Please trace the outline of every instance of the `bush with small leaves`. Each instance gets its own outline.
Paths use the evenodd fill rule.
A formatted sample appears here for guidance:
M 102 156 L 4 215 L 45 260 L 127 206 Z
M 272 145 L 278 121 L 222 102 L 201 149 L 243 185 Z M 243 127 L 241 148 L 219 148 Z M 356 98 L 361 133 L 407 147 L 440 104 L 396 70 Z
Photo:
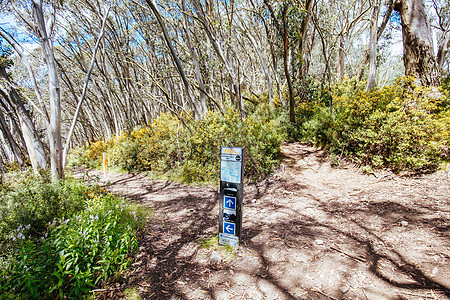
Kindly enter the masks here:
M 124 200 L 107 193 L 99 186 L 87 186 L 71 179 L 54 183 L 45 182 L 38 177 L 28 176 L 28 180 L 12 184 L 10 188 L 0 194 L 0 252 L 2 271 L 0 275 L 0 296 L 6 299 L 28 298 L 37 299 L 42 298 L 46 299 L 67 298 L 81 299 L 97 284 L 127 267 L 130 252 L 137 250 L 136 230 L 143 225 L 146 211 L 125 204 Z
M 405 77 L 397 80 L 396 84 L 367 92 L 361 83 L 351 81 L 346 81 L 336 84 L 333 90 L 333 112 L 319 99 L 301 105 L 299 120 L 296 131 L 299 135 L 299 140 L 327 147 L 336 157 L 344 155 L 353 159 L 356 163 L 373 168 L 387 167 L 395 171 L 422 172 L 436 169 L 442 161 L 449 159 L 450 131 L 450 104 L 447 90 L 421 87 L 414 84 L 414 78 Z M 314 107 L 313 113 L 302 107 Z
M 169 114 L 163 114 L 156 118 L 152 124 L 145 128 L 139 127 L 134 129 L 129 135 L 124 133 L 119 137 L 107 142 L 110 165 L 128 171 L 135 170 L 139 171 L 148 170 L 157 175 L 163 175 L 185 182 L 196 182 L 213 181 L 218 179 L 220 169 L 219 162 L 219 152 L 221 146 L 245 147 L 246 151 L 245 169 L 246 177 L 252 180 L 268 175 L 278 162 L 281 142 L 285 140 L 286 134 L 285 125 L 282 121 L 286 116 L 281 109 L 274 109 L 265 104 L 259 104 L 245 119 L 241 120 L 237 111 L 231 108 L 227 109 L 223 115 L 219 112 L 211 111 L 201 120 L 186 119 L 185 122 L 188 128 L 181 123 L 179 119 Z M 75 156 L 80 152 L 73 152 Z

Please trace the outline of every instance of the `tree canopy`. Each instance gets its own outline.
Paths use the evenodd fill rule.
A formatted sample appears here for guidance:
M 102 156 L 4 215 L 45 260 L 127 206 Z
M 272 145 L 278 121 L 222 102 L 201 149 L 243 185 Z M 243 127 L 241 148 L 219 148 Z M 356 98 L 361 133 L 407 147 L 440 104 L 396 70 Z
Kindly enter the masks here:
M 415 76 L 417 83 L 426 86 L 437 86 L 449 73 L 449 56 L 450 32 L 448 0 L 388 0 L 384 2 L 376 0 L 137 0 L 111 1 L 101 0 L 59 1 L 31 0 L 2 0 L 0 4 L 0 15 L 13 21 L 0 24 L 0 120 L 2 145 L 0 155 L 2 165 L 12 161 L 22 164 L 27 157 L 34 169 L 50 168 L 54 179 L 63 177 L 63 167 L 68 151 L 75 146 L 104 137 L 118 136 L 123 131 L 131 131 L 135 126 L 149 124 L 162 113 L 170 113 L 187 127 L 186 118 L 202 119 L 210 111 L 222 112 L 226 106 L 234 106 L 242 119 L 246 117 L 249 106 L 267 100 L 271 106 L 287 107 L 290 123 L 296 123 L 294 111 L 297 102 L 306 101 L 305 82 L 314 82 L 328 88 L 331 114 L 333 112 L 333 98 L 331 85 L 349 78 L 366 81 L 368 89 L 390 83 L 403 74 Z

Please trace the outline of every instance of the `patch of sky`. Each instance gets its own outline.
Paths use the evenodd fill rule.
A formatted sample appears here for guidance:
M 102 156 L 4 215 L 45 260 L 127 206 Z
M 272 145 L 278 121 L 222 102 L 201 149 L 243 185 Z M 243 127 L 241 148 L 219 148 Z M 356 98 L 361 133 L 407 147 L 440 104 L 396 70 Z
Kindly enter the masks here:
M 396 23 L 394 24 L 401 26 L 401 17 L 400 13 L 394 10 L 395 11 L 392 11 L 389 21 L 392 23 Z

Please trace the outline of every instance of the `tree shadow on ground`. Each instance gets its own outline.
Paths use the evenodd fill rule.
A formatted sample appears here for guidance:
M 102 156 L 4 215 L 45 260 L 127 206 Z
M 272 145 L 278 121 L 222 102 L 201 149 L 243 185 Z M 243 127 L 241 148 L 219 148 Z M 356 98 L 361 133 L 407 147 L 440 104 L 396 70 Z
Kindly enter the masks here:
M 393 287 L 410 290 L 435 290 L 450 298 L 450 288 L 435 280 L 425 273 L 418 264 L 413 264 L 397 249 L 375 231 L 367 226 L 363 221 L 377 215 L 388 225 L 398 221 L 396 212 L 408 216 L 408 222 L 418 222 L 426 225 L 423 208 L 419 209 L 390 201 L 346 204 L 335 201 L 324 201 L 310 194 L 305 196 L 313 201 L 326 217 L 318 219 L 296 210 L 291 210 L 290 219 L 281 219 L 271 223 L 264 229 L 264 220 L 254 221 L 249 225 L 244 225 L 242 236 L 242 247 L 255 255 L 260 263 L 257 271 L 246 271 L 254 280 L 267 282 L 285 299 L 298 299 L 299 295 L 293 291 L 293 286 L 288 285 L 272 271 L 279 264 L 267 255 L 271 246 L 266 236 L 270 235 L 277 236 L 275 247 L 281 251 L 302 249 L 312 256 L 329 254 L 338 251 L 350 259 L 355 266 L 362 266 L 388 285 Z M 209 298 L 216 299 L 221 288 L 210 284 L 209 279 L 212 274 L 219 271 L 198 262 L 199 239 L 207 239 L 217 232 L 218 224 L 218 194 L 216 190 L 207 189 L 191 193 L 186 188 L 187 196 L 177 193 L 183 186 L 166 182 L 147 183 L 145 189 L 133 195 L 134 201 L 146 204 L 150 202 L 161 217 L 149 222 L 139 238 L 139 252 L 133 260 L 130 272 L 114 281 L 121 286 L 115 291 L 123 291 L 129 287 L 138 287 L 140 295 L 145 299 L 166 299 L 171 298 L 192 299 L 179 284 L 197 286 L 208 294 Z M 310 287 L 301 298 L 318 299 L 343 298 L 345 294 L 339 288 L 330 295 Z M 259 200 L 266 192 L 270 183 L 251 185 L 248 194 Z M 151 197 L 162 190 L 174 196 L 170 200 L 152 202 Z M 290 210 L 287 206 L 271 202 L 271 208 L 275 210 Z M 325 237 L 331 244 L 317 246 L 317 240 Z M 337 244 L 339 238 L 345 239 L 345 250 L 341 249 Z M 299 184 L 294 188 L 300 190 L 308 188 Z M 341 286 L 345 285 L 348 274 L 342 279 Z M 230 268 L 230 264 L 223 264 L 222 270 Z M 256 237 L 263 237 L 262 242 L 258 242 Z M 433 220 L 428 225 L 434 226 Z M 387 265 L 391 271 L 387 272 Z M 305 278 L 296 278 L 300 281 Z
M 209 236 L 208 229 L 216 227 L 218 217 L 210 213 L 218 201 L 218 194 L 211 193 L 210 197 L 189 196 L 176 198 L 165 202 L 156 203 L 154 209 L 163 214 L 181 211 L 185 212 L 183 218 L 158 218 L 157 223 L 150 221 L 138 237 L 139 253 L 133 260 L 132 273 L 118 279 L 121 292 L 130 287 L 142 287 L 140 293 L 143 299 L 165 299 L 175 295 L 184 299 L 184 295 L 176 288 L 177 281 L 184 281 L 186 277 L 195 280 L 205 275 L 205 269 L 193 262 L 197 252 L 198 240 Z M 185 245 L 196 244 L 187 249 Z M 171 236 L 168 240 L 169 231 Z
M 356 209 L 352 206 L 348 207 L 340 203 L 338 210 L 335 203 L 328 203 L 312 196 L 319 204 L 321 209 L 326 212 L 331 216 L 337 213 L 348 223 L 352 223 L 363 230 L 364 234 L 359 235 L 352 231 L 346 231 L 324 224 L 320 225 L 328 228 L 333 231 L 353 239 L 357 245 L 365 246 L 366 250 L 366 258 L 369 263 L 370 271 L 375 275 L 390 285 L 400 288 L 414 290 L 433 289 L 441 292 L 450 298 L 450 287 L 436 281 L 424 273 L 419 266 L 408 261 L 402 254 L 376 233 L 362 222 L 368 217 L 376 215 L 384 218 L 386 224 L 391 225 L 393 221 L 398 222 L 398 215 L 402 215 L 404 219 L 417 222 L 422 226 L 428 224 L 420 217 L 431 212 L 426 212 L 393 202 L 387 201 L 366 204 L 365 207 Z M 399 272 L 413 280 L 413 283 L 408 280 L 403 282 L 383 272 L 384 266 L 380 267 L 383 262 L 389 265 Z M 380 250 L 378 245 L 387 245 L 384 249 Z M 355 217 L 356 212 L 359 216 Z

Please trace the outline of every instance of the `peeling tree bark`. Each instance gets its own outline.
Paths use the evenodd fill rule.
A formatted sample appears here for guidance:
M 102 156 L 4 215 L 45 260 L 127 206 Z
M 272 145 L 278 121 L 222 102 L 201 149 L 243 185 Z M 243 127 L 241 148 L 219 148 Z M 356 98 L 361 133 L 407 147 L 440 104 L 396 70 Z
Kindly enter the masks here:
M 433 53 L 430 24 L 426 15 L 424 0 L 396 0 L 394 9 L 401 13 L 403 44 L 403 57 L 405 69 L 405 75 L 409 76 L 411 75 L 415 76 L 418 83 L 425 86 L 435 86 L 439 85 L 439 74 Z

